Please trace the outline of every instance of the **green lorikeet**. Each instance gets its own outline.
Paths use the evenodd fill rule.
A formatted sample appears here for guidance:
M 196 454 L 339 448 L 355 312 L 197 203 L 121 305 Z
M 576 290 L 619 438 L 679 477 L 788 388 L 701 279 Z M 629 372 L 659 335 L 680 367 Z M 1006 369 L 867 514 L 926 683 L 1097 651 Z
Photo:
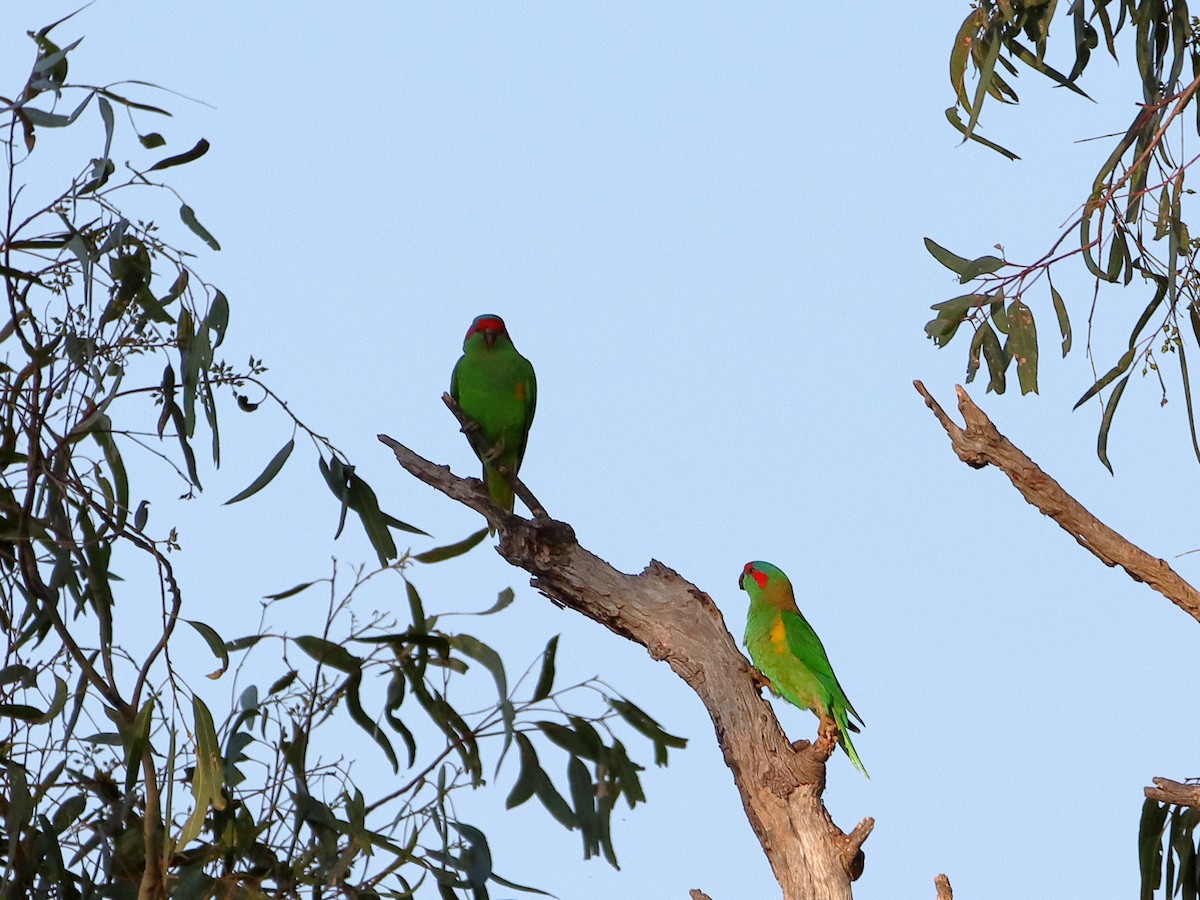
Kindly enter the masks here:
M 819 638 L 797 607 L 790 581 L 778 567 L 766 562 L 754 561 L 746 564 L 739 579 L 739 587 L 748 592 L 750 600 L 744 642 L 755 665 L 770 682 L 772 689 L 797 707 L 810 709 L 820 718 L 822 732 L 836 727 L 843 748 L 855 766 L 867 775 L 849 736 L 850 731 L 858 732 L 859 728 L 849 720 L 850 715 L 865 725 L 852 706 L 838 681 Z
M 533 366 L 515 349 L 501 317 L 486 313 L 475 318 L 464 339 L 463 354 L 453 369 L 450 393 L 464 413 L 478 425 L 481 444 L 494 449 L 482 457 L 484 482 L 491 498 L 497 505 L 510 512 L 514 509 L 514 496 L 511 486 L 494 466 L 503 465 L 515 476 L 525 453 L 528 434 L 536 407 L 536 382 Z

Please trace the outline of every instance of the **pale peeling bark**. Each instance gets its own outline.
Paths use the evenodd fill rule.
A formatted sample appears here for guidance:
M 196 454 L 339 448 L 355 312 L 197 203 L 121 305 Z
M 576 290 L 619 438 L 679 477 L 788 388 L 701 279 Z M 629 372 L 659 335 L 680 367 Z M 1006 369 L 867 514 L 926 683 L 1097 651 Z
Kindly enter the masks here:
M 956 385 L 959 409 L 964 419 L 965 429 L 953 422 L 919 380 L 914 385 L 947 433 L 955 453 L 965 463 L 975 468 L 993 465 L 1005 473 L 1027 501 L 1052 518 L 1080 544 L 1108 566 L 1120 566 L 1136 581 L 1143 582 L 1166 597 L 1200 622 L 1200 592 L 1180 576 L 1163 560 L 1147 553 L 1096 518 L 1018 448 L 1000 433 L 982 410 L 976 406 L 961 386 Z
M 786 900 L 850 900 L 852 879 L 862 872 L 861 847 L 874 824 L 868 817 L 847 835 L 833 823 L 821 799 L 825 784 L 825 764 L 834 747 L 827 741 L 793 747 L 782 731 L 769 704 L 760 695 L 749 663 L 738 650 L 720 612 L 709 596 L 657 560 L 638 575 L 625 575 L 579 545 L 570 526 L 545 517 L 529 520 L 504 512 L 489 501 L 479 480 L 458 478 L 445 466 L 436 466 L 387 436 L 379 435 L 407 472 L 483 515 L 499 534 L 498 552 L 512 564 L 532 574 L 532 585 L 556 603 L 570 608 L 645 647 L 654 659 L 664 661 L 695 691 L 711 717 L 719 745 L 740 793 L 746 815 L 766 854 Z

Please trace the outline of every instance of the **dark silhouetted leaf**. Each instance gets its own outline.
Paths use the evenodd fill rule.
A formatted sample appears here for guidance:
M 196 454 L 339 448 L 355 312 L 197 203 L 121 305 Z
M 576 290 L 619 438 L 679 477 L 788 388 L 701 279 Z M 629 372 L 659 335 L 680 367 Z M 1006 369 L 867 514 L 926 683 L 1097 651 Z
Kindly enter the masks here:
M 629 725 L 654 743 L 656 752 L 656 764 L 662 766 L 667 764 L 667 747 L 681 749 L 686 747 L 688 740 L 666 733 L 655 720 L 634 704 L 624 698 L 609 698 L 610 705 Z
M 532 702 L 537 702 L 546 698 L 551 694 L 555 675 L 555 659 L 559 636 L 555 635 L 549 640 L 543 653 L 543 659 L 539 677 L 531 698 Z
M 193 707 L 195 727 L 196 755 L 191 785 L 195 806 L 178 839 L 178 846 L 184 847 L 198 836 L 209 808 L 224 810 L 226 802 L 221 790 L 222 784 L 223 764 L 211 714 L 199 697 L 193 695 Z
M 466 843 L 459 860 L 459 866 L 466 876 L 467 882 L 475 891 L 475 896 L 481 900 L 486 900 L 486 882 L 492 875 L 492 859 L 486 836 L 477 828 L 463 823 L 451 821 L 450 823 L 460 834 Z
M 230 652 L 234 652 L 248 649 L 254 646 L 263 639 L 267 635 L 259 634 L 255 634 L 231 640 L 226 642 L 226 650 Z
M 246 488 L 225 502 L 225 505 L 235 503 L 254 495 L 272 481 L 283 467 L 294 448 L 294 439 L 290 439 L 273 457 L 259 476 Z
M 1116 408 L 1128 382 L 1131 376 L 1127 375 L 1119 381 L 1111 393 L 1105 406 L 1098 435 L 1097 446 L 1097 453 L 1100 460 L 1112 474 L 1113 470 L 1107 454 L 1107 446 L 1109 433 Z
M 157 171 L 171 167 L 185 164 L 200 158 L 207 153 L 210 148 L 209 142 L 201 138 L 194 147 L 184 153 L 164 158 L 150 167 L 147 172 Z
M 298 675 L 297 670 L 291 670 L 272 683 L 268 691 L 268 696 L 272 696 L 284 690 L 294 682 Z
M 422 634 L 428 630 L 428 626 L 421 599 L 414 585 L 406 579 L 405 582 L 407 598 L 410 606 L 410 611 L 413 629 Z
M 518 733 L 516 737 L 520 760 L 520 768 L 517 779 L 506 800 L 505 807 L 511 809 L 524 803 L 534 795 L 538 777 L 538 773 L 545 777 L 532 744 L 524 734 Z
M 279 600 L 287 598 L 297 594 L 319 582 L 315 581 L 309 581 L 301 583 L 281 592 L 269 595 L 265 595 L 264 599 L 271 600 Z
M 984 359 L 987 364 L 990 378 L 987 390 L 1000 394 L 1004 394 L 1006 387 L 1006 372 L 1010 359 L 1004 351 L 995 333 L 989 325 L 985 323 L 980 329 L 981 335 L 981 347 Z
M 214 251 L 220 251 L 220 244 L 205 227 L 198 221 L 192 208 L 186 203 L 181 205 L 179 213 L 181 219 L 190 230 L 199 237 Z
M 1084 403 L 1129 369 L 1133 362 L 1136 352 L 1135 348 L 1131 348 L 1122 355 L 1117 364 L 1088 389 L 1072 408 L 1077 409 Z
M 598 756 L 594 746 L 583 736 L 574 730 L 556 722 L 543 720 L 535 723 L 550 741 L 565 750 L 573 756 L 579 756 L 595 761 Z
M 480 543 L 487 535 L 487 527 L 473 533 L 466 538 L 453 544 L 440 547 L 418 554 L 413 557 L 416 561 L 424 563 L 432 563 L 439 562 L 462 555 Z
M 1072 341 L 1072 335 L 1070 323 L 1066 307 L 1061 296 L 1051 282 L 1050 287 L 1051 296 L 1062 337 L 1062 354 L 1065 359 L 1071 347 Z
M 924 243 L 929 253 L 941 264 L 960 276 L 970 267 L 971 261 L 955 254 L 938 244 L 929 238 L 925 236 Z
M 45 712 L 39 708 L 24 704 L 18 704 L 0 703 L 0 717 L 6 717 L 24 720 L 39 720 L 45 718 Z
M 1200 441 L 1198 441 L 1189 373 L 1186 357 L 1185 343 L 1179 340 L 1177 348 L 1179 354 L 1181 373 L 1185 398 L 1185 404 L 1188 417 L 1189 430 L 1194 452 L 1200 462 Z
M 594 785 L 587 767 L 578 757 L 572 756 L 568 762 L 568 781 L 573 809 L 583 840 L 585 860 L 600 852 L 600 840 L 597 816 Z
M 228 653 L 224 641 L 212 627 L 203 622 L 195 620 L 184 620 L 194 628 L 206 642 L 213 653 L 221 663 L 221 667 L 206 676 L 211 679 L 219 678 L 227 669 L 229 664 Z
M 309 656 L 320 663 L 327 665 L 346 673 L 353 673 L 360 670 L 363 660 L 353 655 L 342 646 L 320 637 L 305 635 L 293 639 L 296 644 Z
M 142 759 L 149 742 L 150 731 L 153 721 L 154 704 L 152 699 L 146 701 L 132 725 L 124 735 L 125 747 L 125 766 L 126 770 L 125 789 L 126 793 L 130 793 L 140 777 Z
M 1152 900 L 1154 893 L 1161 884 L 1162 870 L 1162 840 L 1168 807 L 1147 798 L 1144 803 L 1139 825 L 1138 844 L 1138 853 L 1141 878 L 1141 897 L 1145 900 Z
M 1038 349 L 1036 327 L 1032 313 L 1029 307 L 1017 298 L 1010 305 L 1007 312 L 1010 331 L 1006 349 L 1007 354 L 1016 361 L 1018 378 L 1022 395 L 1037 391 Z
M 964 140 L 972 140 L 997 152 L 1009 159 L 1015 161 L 1021 159 L 1018 155 L 995 143 L 973 132 L 968 133 L 967 127 L 962 122 L 955 107 L 950 107 L 945 110 L 946 118 L 954 128 L 964 135 Z
M 359 693 L 362 677 L 361 668 L 352 673 L 343 686 L 345 693 L 347 704 L 352 720 L 362 728 L 380 747 L 391 764 L 394 772 L 398 772 L 398 761 L 389 739 L 379 726 L 366 714 L 362 707 Z

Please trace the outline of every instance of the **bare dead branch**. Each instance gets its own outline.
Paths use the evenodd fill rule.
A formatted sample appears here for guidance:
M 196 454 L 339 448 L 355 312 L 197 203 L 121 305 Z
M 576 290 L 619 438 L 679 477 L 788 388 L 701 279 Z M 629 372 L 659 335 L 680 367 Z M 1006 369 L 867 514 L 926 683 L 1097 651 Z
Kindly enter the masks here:
M 953 891 L 948 877 L 944 874 L 940 874 L 935 877 L 935 885 L 937 893 L 937 900 L 953 900 Z
M 956 455 L 965 463 L 975 468 L 993 465 L 1002 470 L 1028 502 L 1053 519 L 1081 545 L 1108 566 L 1121 566 L 1134 581 L 1145 583 L 1166 597 L 1200 622 L 1200 592 L 1175 572 L 1164 560 L 1152 556 L 1123 537 L 1094 516 L 1020 450 L 999 432 L 987 416 L 971 399 L 960 385 L 956 385 L 959 409 L 965 422 L 965 430 L 954 424 L 920 381 L 914 381 L 914 386 L 947 432 Z
M 850 880 L 862 869 L 861 845 L 874 823 L 867 818 L 847 836 L 833 823 L 821 799 L 825 784 L 825 765 L 814 746 L 792 747 L 780 727 L 769 703 L 761 698 L 750 664 L 738 650 L 720 612 L 709 596 L 667 567 L 653 559 L 640 575 L 625 575 L 579 545 L 570 526 L 550 519 L 527 519 L 497 510 L 475 480 L 456 477 L 447 467 L 436 466 L 389 437 L 380 435 L 402 467 L 419 479 L 484 515 L 499 533 L 499 555 L 532 575 L 532 585 L 553 601 L 574 610 L 646 648 L 652 658 L 664 661 L 694 690 L 711 717 L 719 744 L 739 791 L 746 815 L 788 900 L 851 900 Z
M 709 896 L 703 892 L 697 889 L 691 889 L 689 893 L 690 900 L 712 900 Z
M 1200 807 L 1200 784 L 1186 784 L 1159 777 L 1153 777 L 1154 787 L 1145 787 L 1144 792 L 1146 797 L 1159 802 L 1181 806 Z

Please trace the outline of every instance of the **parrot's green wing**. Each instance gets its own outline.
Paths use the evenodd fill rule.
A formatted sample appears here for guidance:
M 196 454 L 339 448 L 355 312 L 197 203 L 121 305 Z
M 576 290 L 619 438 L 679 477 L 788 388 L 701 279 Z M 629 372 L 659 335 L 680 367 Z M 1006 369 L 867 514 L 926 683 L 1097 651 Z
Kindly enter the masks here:
M 831 707 L 835 708 L 839 705 L 848 711 L 859 723 L 864 724 L 862 718 L 852 706 L 836 677 L 820 639 L 806 620 L 798 612 L 787 610 L 781 612 L 789 650 L 817 679 L 825 690 Z
M 806 668 L 820 685 L 825 695 L 824 700 L 827 705 L 826 715 L 832 717 L 840 731 L 840 744 L 854 765 L 865 775 L 869 776 L 852 742 L 849 732 L 859 730 L 849 718 L 851 714 L 862 724 L 862 719 L 853 708 L 838 681 L 818 636 L 804 618 L 797 611 L 785 610 L 781 612 L 788 648 L 800 664 Z
M 518 467 L 523 459 L 526 449 L 530 428 L 536 409 L 537 390 L 536 385 L 536 377 L 532 365 L 524 357 L 520 357 L 526 370 L 523 381 L 524 387 L 524 400 L 527 410 L 526 426 L 523 433 L 516 458 Z

